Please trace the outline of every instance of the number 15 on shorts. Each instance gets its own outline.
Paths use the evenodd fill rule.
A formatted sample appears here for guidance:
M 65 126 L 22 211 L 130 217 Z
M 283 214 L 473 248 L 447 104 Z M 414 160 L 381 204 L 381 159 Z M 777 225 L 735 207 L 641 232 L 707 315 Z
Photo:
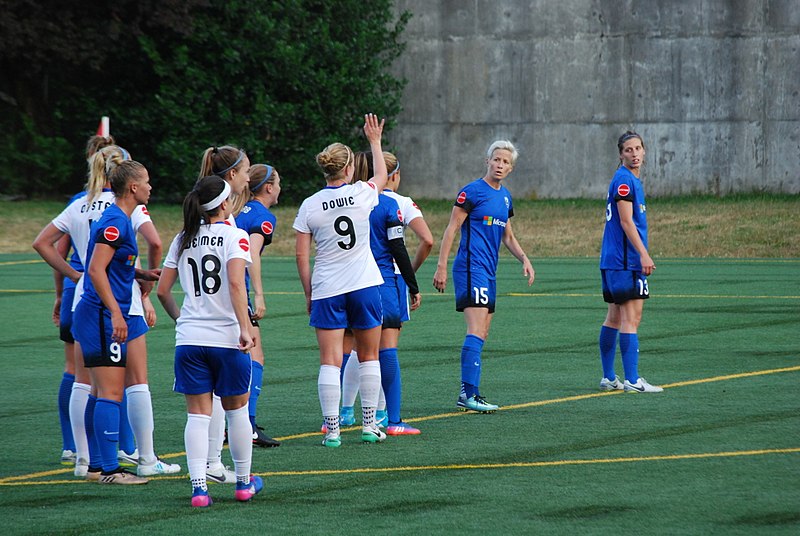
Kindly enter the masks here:
M 475 304 L 480 305 L 486 305 L 489 303 L 488 288 L 486 287 L 473 287 L 473 299 Z

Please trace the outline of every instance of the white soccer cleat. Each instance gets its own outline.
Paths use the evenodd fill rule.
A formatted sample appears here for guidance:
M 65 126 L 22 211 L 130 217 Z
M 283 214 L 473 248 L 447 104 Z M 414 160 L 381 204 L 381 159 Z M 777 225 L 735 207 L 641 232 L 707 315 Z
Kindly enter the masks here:
M 137 474 L 141 477 L 168 474 L 172 474 L 180 472 L 181 468 L 180 464 L 171 464 L 159 459 L 157 459 L 155 463 L 146 465 L 142 463 L 140 458 L 140 462 L 137 468 Z
M 624 391 L 631 393 L 653 393 L 662 392 L 664 388 L 657 386 L 650 385 L 644 378 L 640 377 L 639 378 L 636 383 L 632 383 L 625 379 L 624 386 Z
M 88 461 L 83 458 L 78 458 L 75 465 L 74 470 L 74 475 L 77 477 L 86 478 L 88 471 Z
M 599 389 L 605 391 L 620 390 L 624 390 L 624 384 L 622 380 L 616 375 L 612 381 L 605 377 L 601 379 Z
M 220 463 L 219 464 L 207 465 L 206 476 L 208 481 L 219 483 L 234 484 L 236 483 L 236 477 L 235 472 L 231 470 L 227 467 Z
M 131 454 L 126 453 L 124 450 L 118 450 L 118 461 L 121 466 L 133 467 L 139 464 L 139 456 L 138 449 L 135 449 L 133 453 Z
M 73 451 L 68 449 L 63 449 L 61 455 L 60 462 L 62 465 L 71 466 L 75 465 L 77 453 Z

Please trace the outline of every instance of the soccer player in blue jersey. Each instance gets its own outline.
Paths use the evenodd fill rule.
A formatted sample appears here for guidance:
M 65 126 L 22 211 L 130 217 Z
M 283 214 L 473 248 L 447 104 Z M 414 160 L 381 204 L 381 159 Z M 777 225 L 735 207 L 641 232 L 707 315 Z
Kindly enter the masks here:
M 461 391 L 457 401 L 457 409 L 488 413 L 496 411 L 498 406 L 487 401 L 479 392 L 482 365 L 481 358 L 483 346 L 488 334 L 495 308 L 496 294 L 496 271 L 501 242 L 522 263 L 524 275 L 532 286 L 535 275 L 532 265 L 513 233 L 510 219 L 514 215 L 511 194 L 502 183 L 513 169 L 518 156 L 517 150 L 510 141 L 500 140 L 492 143 L 487 152 L 487 170 L 484 176 L 470 183 L 460 190 L 443 237 L 433 286 L 442 293 L 446 288 L 448 258 L 456 232 L 460 229 L 461 241 L 453 265 L 453 277 L 457 311 L 463 312 L 468 327 L 461 352 Z
M 281 189 L 279 174 L 273 166 L 266 164 L 253 164 L 248 171 L 250 199 L 235 218 L 237 227 L 248 233 L 252 250 L 252 263 L 246 271 L 246 287 L 248 294 L 253 290 L 253 301 L 248 303 L 251 321 L 251 335 L 254 341 L 254 347 L 249 351 L 252 362 L 252 370 L 249 400 L 249 416 L 253 431 L 253 445 L 264 448 L 279 447 L 280 443 L 265 433 L 264 428 L 258 425 L 256 421 L 258 400 L 262 389 L 264 363 L 265 359 L 258 321 L 263 318 L 266 311 L 262 278 L 262 266 L 261 257 L 265 247 L 272 243 L 277 221 L 269 208 L 278 202 Z
M 116 202 L 109 206 L 98 221 L 92 224 L 86 262 L 87 276 L 84 282 L 84 293 L 75 310 L 72 334 L 81 347 L 85 365 L 89 370 L 97 397 L 92 420 L 87 416 L 87 425 L 95 428 L 88 431 L 90 438 L 94 431 L 103 468 L 98 482 L 104 484 L 145 484 L 148 480 L 122 469 L 119 464 L 117 447 L 120 417 L 120 405 L 126 382 L 126 367 L 129 361 L 147 360 L 144 335 L 148 329 L 143 317 L 130 315 L 134 279 L 157 280 L 159 270 L 144 271 L 134 268 L 139 252 L 130 214 L 149 200 L 151 188 L 147 171 L 140 163 L 130 160 L 119 164 L 109 175 Z
M 397 200 L 386 193 L 391 191 L 385 189 L 379 197 L 379 201 L 370 214 L 370 248 L 384 280 L 380 288 L 383 311 L 383 319 L 379 351 L 379 360 L 381 371 L 381 383 L 385 398 L 388 417 L 387 435 L 418 435 L 419 430 L 402 421 L 401 416 L 402 387 L 398 354 L 398 343 L 402 322 L 408 319 L 408 309 L 415 310 L 421 305 L 421 297 L 413 266 L 404 242 L 404 217 Z M 369 152 L 356 154 L 356 179 L 369 180 L 374 174 L 372 165 L 373 155 Z M 395 265 L 399 269 L 400 275 L 395 272 Z
M 645 154 L 645 147 L 640 135 L 632 131 L 628 131 L 618 138 L 618 147 L 620 164 L 609 186 L 605 213 L 606 219 L 601 249 L 600 264 L 603 296 L 608 305 L 607 315 L 600 332 L 599 343 L 603 375 L 600 384 L 600 390 L 623 390 L 627 392 L 660 392 L 664 389 L 650 384 L 638 374 L 639 345 L 637 331 L 641 320 L 644 300 L 650 298 L 647 277 L 652 274 L 656 267 L 648 252 L 646 205 L 643 185 L 639 178 Z M 625 377 L 624 384 L 615 373 L 614 364 L 618 335 Z

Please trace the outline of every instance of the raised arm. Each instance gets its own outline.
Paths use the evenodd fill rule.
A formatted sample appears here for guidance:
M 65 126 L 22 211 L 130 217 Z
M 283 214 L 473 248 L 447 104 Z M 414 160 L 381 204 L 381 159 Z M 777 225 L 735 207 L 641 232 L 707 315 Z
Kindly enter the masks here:
M 373 157 L 373 164 L 374 176 L 368 181 L 374 184 L 379 193 L 385 188 L 388 178 L 385 162 L 383 155 L 381 142 L 382 132 L 385 121 L 385 119 L 378 121 L 378 117 L 373 114 L 367 114 L 365 117 L 364 132 L 368 140 Z

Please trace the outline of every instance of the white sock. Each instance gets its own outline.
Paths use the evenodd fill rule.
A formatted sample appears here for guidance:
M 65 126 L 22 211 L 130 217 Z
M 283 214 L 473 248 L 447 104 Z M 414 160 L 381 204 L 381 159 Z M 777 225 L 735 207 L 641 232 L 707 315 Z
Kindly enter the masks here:
M 128 418 L 133 431 L 140 459 L 140 465 L 151 465 L 156 463 L 157 459 L 154 449 L 153 440 L 154 423 L 151 396 L 148 384 L 138 384 L 126 388 L 125 392 L 128 399 Z
M 339 424 L 340 380 L 340 368 L 332 365 L 321 365 L 318 378 L 318 392 L 322 413 L 328 427 L 328 434 L 334 435 L 338 434 Z
M 228 441 L 229 447 L 234 464 L 237 480 L 247 477 L 249 479 L 251 469 L 252 455 L 252 427 L 249 418 L 248 406 L 246 405 L 241 408 L 234 410 L 226 410 L 225 415 L 228 421 Z
M 209 442 L 207 462 L 209 466 L 214 467 L 222 464 L 221 458 L 224 442 L 225 420 L 225 412 L 222 406 L 220 397 L 213 394 L 212 407 L 212 413 L 209 428 L 208 442 Z
M 377 410 L 384 411 L 386 410 L 386 400 L 384 391 L 382 387 L 380 389 L 378 402 L 377 405 Z
M 88 464 L 89 460 L 89 451 L 88 442 L 85 425 L 85 414 L 88 398 L 91 392 L 91 385 L 75 382 L 73 385 L 69 403 L 69 410 L 71 427 L 76 447 L 76 458 L 84 463 Z
M 359 362 L 360 392 L 362 407 L 362 426 L 369 429 L 375 425 L 375 411 L 378 401 L 381 384 L 380 366 L 378 360 Z
M 188 469 L 193 488 L 200 487 L 207 491 L 206 474 L 206 463 L 208 455 L 208 444 L 209 426 L 211 421 L 211 417 L 206 415 L 189 413 L 188 416 L 184 436 L 185 445 Z
M 357 353 L 354 349 L 350 355 L 344 369 L 342 380 L 342 385 L 341 389 L 342 395 L 342 406 L 346 406 L 350 407 L 354 406 L 359 389 L 359 376 L 358 357 Z

